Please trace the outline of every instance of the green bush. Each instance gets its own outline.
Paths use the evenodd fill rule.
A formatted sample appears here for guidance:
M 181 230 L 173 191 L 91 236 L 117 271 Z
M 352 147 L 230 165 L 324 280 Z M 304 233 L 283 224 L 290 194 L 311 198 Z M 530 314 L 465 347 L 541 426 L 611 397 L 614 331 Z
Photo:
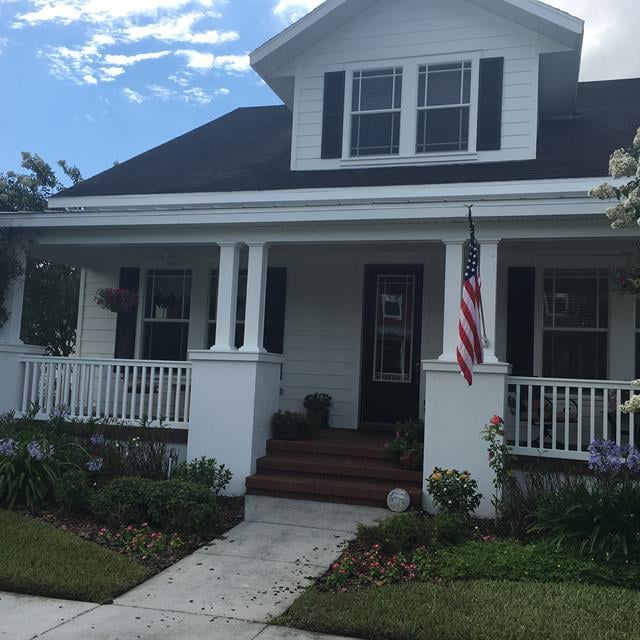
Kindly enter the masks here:
M 73 468 L 66 472 L 57 480 L 54 490 L 54 501 L 67 511 L 72 512 L 80 512 L 88 510 L 91 493 L 91 486 L 87 474 L 82 470 L 78 468 Z
M 542 499 L 534 517 L 534 523 L 530 528 L 530 532 L 547 536 L 558 548 L 567 547 L 577 547 L 580 552 L 608 560 L 615 557 L 640 556 L 640 484 L 628 483 L 596 483 L 590 486 L 585 484 L 566 487 L 557 493 L 548 495 Z
M 468 471 L 459 471 L 455 469 L 442 469 L 436 466 L 427 480 L 428 491 L 440 512 L 458 514 L 467 517 L 479 506 L 482 496 L 477 490 L 478 486 L 476 481 L 472 479 Z
M 232 472 L 224 465 L 219 465 L 215 459 L 203 457 L 199 458 L 188 463 L 184 463 L 179 466 L 176 472 L 176 478 L 203 485 L 209 488 L 218 496 L 228 485 L 232 478 Z
M 217 501 L 215 495 L 207 486 L 183 480 L 166 480 L 152 483 L 147 504 L 148 512 L 148 521 L 157 526 L 170 531 L 182 530 L 200 532 L 208 530 L 217 525 L 218 519 Z
M 90 503 L 91 510 L 97 518 L 103 521 L 117 525 L 126 524 L 138 524 L 148 519 L 148 504 L 150 489 L 154 481 L 136 477 L 122 477 L 114 480 L 98 490 L 92 497 Z
M 202 485 L 182 480 L 155 481 L 137 477 L 124 477 L 115 480 L 97 491 L 91 500 L 91 510 L 97 518 L 113 525 L 139 524 L 143 522 L 147 522 L 159 528 L 172 531 L 204 531 L 216 526 L 218 517 L 216 497 L 210 489 Z
M 271 423 L 274 438 L 285 440 L 297 440 L 310 438 L 312 430 L 312 425 L 307 416 L 303 413 L 286 411 L 287 412 L 279 411 L 272 416 Z
M 358 541 L 368 546 L 378 544 L 385 553 L 393 554 L 400 553 L 410 553 L 418 547 L 431 547 L 437 545 L 457 544 L 464 539 L 464 519 L 454 514 L 439 514 L 433 517 L 417 513 L 407 513 L 393 516 L 373 525 L 358 524 Z

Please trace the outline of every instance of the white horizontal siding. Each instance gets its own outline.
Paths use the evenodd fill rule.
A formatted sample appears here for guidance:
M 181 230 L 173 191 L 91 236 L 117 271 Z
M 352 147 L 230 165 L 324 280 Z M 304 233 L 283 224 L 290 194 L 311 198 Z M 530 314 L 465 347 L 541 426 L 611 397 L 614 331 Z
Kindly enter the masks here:
M 540 52 L 560 49 L 558 44 L 465 0 L 430 1 L 402 0 L 379 0 L 376 4 L 304 54 L 298 61 L 296 77 L 296 93 L 294 106 L 296 129 L 293 142 L 292 165 L 297 170 L 333 169 L 341 166 L 339 160 L 320 160 L 323 88 L 324 73 L 361 62 L 365 64 L 374 63 L 384 66 L 409 58 L 450 54 L 479 51 L 482 57 L 504 57 L 503 124 L 501 150 L 478 153 L 478 162 L 535 158 L 537 137 L 538 61 Z
M 117 315 L 101 308 L 93 301 L 99 288 L 117 287 L 119 283 L 119 268 L 104 268 L 99 270 L 85 270 L 84 289 L 81 293 L 81 324 L 78 328 L 78 343 L 76 349 L 78 355 L 84 357 L 103 357 L 110 358 L 114 357 L 116 323 Z

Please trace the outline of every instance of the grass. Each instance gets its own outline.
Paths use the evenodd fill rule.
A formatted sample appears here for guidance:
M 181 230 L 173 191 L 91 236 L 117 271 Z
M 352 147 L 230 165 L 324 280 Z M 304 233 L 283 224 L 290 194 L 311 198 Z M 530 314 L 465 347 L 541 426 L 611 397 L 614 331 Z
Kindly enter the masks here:
M 151 571 L 124 556 L 78 537 L 40 522 L 29 520 L 15 513 L 0 510 L 0 528 L 2 543 L 2 552 L 0 556 L 0 590 L 29 594 L 102 603 L 108 601 L 149 577 Z
M 640 637 L 640 617 L 634 614 L 640 609 L 640 593 L 617 588 L 582 584 L 471 580 L 446 583 L 427 582 L 396 585 L 345 592 L 320 592 L 313 587 L 304 593 L 276 623 L 312 631 L 356 637 L 368 640 L 522 640 L 531 638 L 557 640 L 620 640 Z

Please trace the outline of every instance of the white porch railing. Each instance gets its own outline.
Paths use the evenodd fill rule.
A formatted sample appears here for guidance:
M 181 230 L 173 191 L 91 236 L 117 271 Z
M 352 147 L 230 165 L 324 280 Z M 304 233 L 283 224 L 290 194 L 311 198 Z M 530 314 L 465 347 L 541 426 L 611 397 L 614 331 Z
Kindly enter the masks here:
M 589 457 L 587 449 L 593 439 L 613 439 L 617 444 L 634 446 L 640 442 L 640 420 L 636 422 L 633 414 L 626 414 L 620 411 L 620 405 L 634 393 L 628 382 L 538 378 L 532 377 L 508 377 L 507 382 L 507 405 L 505 413 L 505 439 L 516 455 L 541 455 L 545 457 L 585 460 Z
M 189 400 L 191 385 L 191 363 L 185 362 L 97 359 L 26 356 L 20 359 L 24 364 L 24 378 L 21 411 L 22 415 L 28 412 L 35 406 L 39 407 L 35 419 L 48 419 L 51 414 L 57 411 L 65 411 L 71 419 L 84 420 L 106 418 L 126 424 L 136 425 L 143 419 L 154 421 L 163 420 L 167 425 L 187 426 L 189 422 Z

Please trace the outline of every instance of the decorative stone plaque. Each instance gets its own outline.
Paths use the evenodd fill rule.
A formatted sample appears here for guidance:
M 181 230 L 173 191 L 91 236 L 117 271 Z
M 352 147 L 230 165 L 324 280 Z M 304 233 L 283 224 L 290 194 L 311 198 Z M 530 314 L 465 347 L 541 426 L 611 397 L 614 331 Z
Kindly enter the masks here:
M 405 489 L 397 488 L 390 491 L 387 497 L 387 505 L 390 510 L 394 512 L 404 512 L 410 507 L 410 495 Z

